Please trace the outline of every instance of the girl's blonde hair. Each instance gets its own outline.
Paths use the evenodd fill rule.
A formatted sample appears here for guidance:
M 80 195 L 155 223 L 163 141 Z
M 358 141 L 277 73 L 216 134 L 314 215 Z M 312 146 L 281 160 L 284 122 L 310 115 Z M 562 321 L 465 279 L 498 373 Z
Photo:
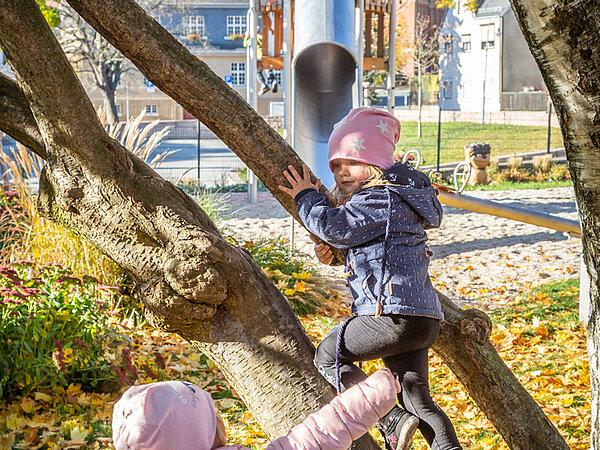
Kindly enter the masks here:
M 369 177 L 367 179 L 363 184 L 354 191 L 344 196 L 340 191 L 337 185 L 335 185 L 331 192 L 330 199 L 331 205 L 336 206 L 345 203 L 350 197 L 360 190 L 363 189 L 378 185 L 390 184 L 389 182 L 383 179 L 383 170 L 375 165 L 364 163 L 364 169 L 367 173 Z

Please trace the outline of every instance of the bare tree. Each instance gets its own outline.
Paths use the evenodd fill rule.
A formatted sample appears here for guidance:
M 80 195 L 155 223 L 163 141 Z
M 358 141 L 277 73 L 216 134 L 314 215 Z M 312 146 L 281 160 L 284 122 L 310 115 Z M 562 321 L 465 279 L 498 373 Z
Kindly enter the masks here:
M 408 51 L 414 63 L 416 74 L 418 117 L 417 133 L 418 137 L 422 137 L 422 106 L 423 84 L 423 76 L 431 69 L 436 68 L 439 49 L 439 29 L 436 25 L 431 23 L 429 17 L 418 16 L 416 23 L 414 35 L 414 40 Z
M 119 121 L 115 97 L 115 93 L 123 74 L 128 68 L 127 62 L 123 55 L 110 44 L 81 18 L 69 5 L 63 2 L 59 7 L 61 20 L 56 30 L 57 35 L 62 46 L 69 59 L 75 66 L 80 75 L 90 74 L 91 85 L 100 91 L 104 100 L 107 123 L 115 123 Z
M 117 262 L 130 274 L 139 288 L 150 324 L 179 333 L 216 362 L 271 437 L 278 436 L 332 397 L 332 392 L 311 364 L 313 348 L 284 298 L 244 250 L 228 244 L 196 203 L 107 136 L 74 73 L 43 20 L 33 0 L 0 0 L 0 44 L 12 61 L 20 87 L 0 77 L 0 129 L 30 142 L 34 149 L 51 161 L 41 176 L 39 203 L 42 213 L 74 229 Z M 72 7 L 128 57 L 150 80 L 211 128 L 225 142 L 235 151 L 290 213 L 297 217 L 294 202 L 276 187 L 284 182 L 282 171 L 290 164 L 299 167 L 301 162 L 296 154 L 249 106 L 201 61 L 194 57 L 132 1 L 69 0 Z M 446 318 L 434 350 L 441 355 L 512 448 L 567 449 L 567 444 L 499 357 L 488 339 L 491 328 L 490 319 L 478 310 L 462 310 L 439 293 Z M 372 449 L 373 441 L 367 438 L 360 445 Z
M 75 66 L 79 75 L 87 75 L 90 85 L 100 91 L 104 103 L 107 123 L 117 123 L 119 119 L 115 97 L 115 93 L 125 73 L 134 68 L 127 59 L 94 29 L 85 22 L 65 1 L 53 3 L 59 14 L 60 20 L 55 29 L 55 33 L 71 63 Z M 157 14 L 162 10 L 162 0 L 144 0 L 137 3 L 151 14 Z

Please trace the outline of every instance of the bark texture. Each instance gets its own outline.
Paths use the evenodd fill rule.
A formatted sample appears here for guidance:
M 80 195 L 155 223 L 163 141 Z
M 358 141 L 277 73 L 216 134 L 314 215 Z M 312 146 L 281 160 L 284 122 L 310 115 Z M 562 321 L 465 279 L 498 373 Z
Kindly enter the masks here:
M 591 396 L 592 419 L 591 448 L 600 449 L 600 222 L 600 18 L 600 2 L 593 0 L 510 0 L 525 38 L 544 78 L 557 112 L 564 140 L 569 167 L 574 186 L 582 232 L 584 258 L 590 280 L 590 318 L 588 324 L 588 351 L 592 391 Z
M 313 348 L 283 297 L 243 250 L 226 244 L 205 214 L 190 198 L 159 176 L 106 135 L 67 62 L 34 20 L 33 1 L 0 0 L 0 44 L 10 57 L 43 136 L 49 164 L 41 182 L 40 208 L 48 215 L 79 232 L 128 271 L 140 287 L 152 324 L 179 333 L 215 360 L 271 437 L 280 435 L 331 397 L 331 390 L 311 366 Z M 291 148 L 230 88 L 131 1 L 106 2 L 71 0 L 70 4 L 144 72 L 147 78 L 205 123 L 243 159 L 294 217 L 296 213 L 293 201 L 276 187 L 286 181 L 280 173 L 290 164 L 299 167 L 301 162 Z M 446 316 L 436 349 L 458 376 L 512 448 L 538 448 L 528 444 L 546 439 L 544 448 L 567 448 L 560 436 L 489 344 L 490 321 L 482 312 L 461 310 L 440 294 Z M 7 125 L 25 134 L 32 122 L 20 117 Z M 489 366 L 500 372 L 498 376 L 482 369 Z M 531 418 L 532 426 L 522 425 L 523 417 Z

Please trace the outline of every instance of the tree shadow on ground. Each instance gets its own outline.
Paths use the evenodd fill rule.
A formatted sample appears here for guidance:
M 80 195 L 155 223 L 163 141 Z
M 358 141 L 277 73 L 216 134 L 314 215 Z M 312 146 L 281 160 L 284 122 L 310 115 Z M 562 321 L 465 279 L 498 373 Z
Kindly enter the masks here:
M 510 247 L 521 244 L 530 246 L 538 242 L 547 241 L 562 241 L 570 238 L 566 234 L 558 231 L 548 231 L 521 235 L 497 237 L 486 239 L 475 239 L 468 241 L 459 241 L 447 244 L 431 245 L 430 248 L 434 254 L 432 259 L 440 259 L 454 254 L 458 254 L 473 251 L 481 251 L 493 249 L 505 248 L 510 252 Z

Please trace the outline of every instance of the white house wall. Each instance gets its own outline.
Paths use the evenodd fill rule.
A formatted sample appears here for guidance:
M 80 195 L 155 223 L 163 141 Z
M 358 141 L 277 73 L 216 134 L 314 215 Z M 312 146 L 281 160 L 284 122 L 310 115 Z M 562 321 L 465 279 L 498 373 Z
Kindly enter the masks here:
M 502 82 L 501 75 L 501 65 L 502 33 L 502 18 L 498 16 L 492 17 L 476 17 L 462 6 L 458 8 L 450 8 L 442 25 L 440 53 L 441 106 L 444 110 L 482 111 L 483 105 L 484 83 L 485 79 L 485 111 L 500 111 L 500 99 Z M 482 25 L 489 25 L 493 30 L 494 48 L 482 49 Z M 463 50 L 463 45 L 470 34 L 471 50 Z M 448 53 L 446 43 L 450 42 L 452 51 Z

